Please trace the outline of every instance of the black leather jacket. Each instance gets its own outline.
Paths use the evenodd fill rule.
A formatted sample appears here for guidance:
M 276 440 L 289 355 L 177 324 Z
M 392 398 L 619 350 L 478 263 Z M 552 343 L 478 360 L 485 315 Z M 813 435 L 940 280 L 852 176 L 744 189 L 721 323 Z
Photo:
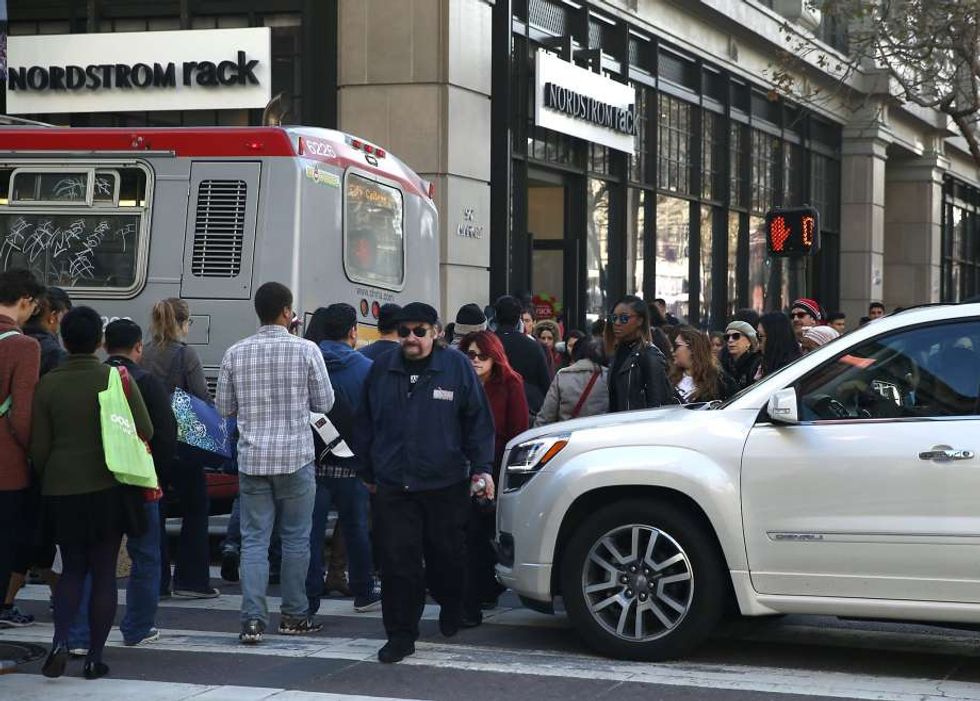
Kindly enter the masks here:
M 655 346 L 638 340 L 632 345 L 618 348 L 614 356 L 608 379 L 610 398 L 610 412 L 615 412 L 658 407 L 667 404 L 678 404 L 677 397 L 668 379 L 666 369 L 666 360 L 662 352 Z

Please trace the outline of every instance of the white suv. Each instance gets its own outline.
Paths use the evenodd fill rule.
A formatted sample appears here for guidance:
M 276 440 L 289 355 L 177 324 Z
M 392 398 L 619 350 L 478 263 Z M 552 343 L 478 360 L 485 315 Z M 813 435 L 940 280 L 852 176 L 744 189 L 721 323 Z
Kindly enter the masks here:
M 569 617 L 586 642 L 605 655 L 653 661 L 685 654 L 709 633 L 731 601 L 745 615 L 801 613 L 943 622 L 980 622 L 980 458 L 980 304 L 920 307 L 877 320 L 806 356 L 710 411 L 676 407 L 581 419 L 529 431 L 511 442 L 505 457 L 497 520 L 498 578 L 534 609 L 553 611 L 553 598 L 561 595 Z

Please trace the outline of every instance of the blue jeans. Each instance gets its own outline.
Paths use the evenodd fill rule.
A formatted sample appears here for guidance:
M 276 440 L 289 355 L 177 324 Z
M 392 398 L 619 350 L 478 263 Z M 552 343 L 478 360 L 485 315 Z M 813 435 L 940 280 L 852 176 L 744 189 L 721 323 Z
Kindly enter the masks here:
M 309 567 L 310 553 L 310 533 L 316 492 L 313 463 L 311 463 L 290 474 L 263 476 L 255 476 L 239 473 L 240 488 L 242 552 L 240 567 L 242 598 L 241 618 L 243 623 L 256 618 L 268 627 L 269 618 L 266 595 L 269 573 L 269 547 L 273 529 L 277 521 L 282 547 L 281 579 L 282 615 L 296 619 L 308 616 L 308 603 L 305 591 L 305 578 Z
M 143 536 L 127 538 L 127 551 L 132 561 L 132 569 L 127 586 L 127 606 L 120 627 L 125 643 L 136 643 L 146 636 L 154 626 L 159 600 L 161 569 L 160 558 L 160 537 L 159 502 L 145 502 L 144 507 L 148 530 Z M 89 644 L 88 609 L 91 587 L 91 577 L 86 577 L 80 607 L 69 633 L 69 647 L 74 648 L 87 648 Z
M 311 614 L 318 612 L 324 585 L 323 545 L 331 502 L 336 505 L 348 554 L 349 586 L 355 597 L 366 597 L 373 591 L 373 562 L 368 527 L 369 494 L 361 480 L 355 477 L 347 478 L 324 478 L 317 480 L 316 496 L 310 540 L 310 564 L 306 579 L 306 589 Z
M 233 503 L 226 530 L 226 536 L 221 545 L 223 555 L 230 554 L 239 556 L 241 551 L 240 498 L 236 496 Z M 278 574 L 280 570 L 281 560 L 281 545 L 278 530 L 274 528 L 270 546 L 269 555 L 270 568 L 272 572 Z

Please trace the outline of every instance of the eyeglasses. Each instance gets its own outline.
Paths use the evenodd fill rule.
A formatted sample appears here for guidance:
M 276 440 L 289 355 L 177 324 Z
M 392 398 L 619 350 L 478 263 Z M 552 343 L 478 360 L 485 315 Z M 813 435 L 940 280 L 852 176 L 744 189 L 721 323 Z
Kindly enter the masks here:
M 624 325 L 629 323 L 630 319 L 636 316 L 635 314 L 610 314 L 608 317 L 608 322 L 613 324 L 617 324 Z
M 490 359 L 489 355 L 479 352 L 475 350 L 468 350 L 466 353 L 470 360 L 476 360 L 482 362 L 484 362 Z
M 743 334 L 739 332 L 732 332 L 724 335 L 727 341 L 736 341 L 740 340 L 743 336 Z
M 398 336 L 401 338 L 408 338 L 411 334 L 419 338 L 423 338 L 427 336 L 429 332 L 428 327 L 421 326 L 417 326 L 413 328 L 410 328 L 406 326 L 399 326 L 398 331 Z
M 800 311 L 801 312 L 793 312 L 790 314 L 791 318 L 796 319 L 801 319 L 808 316 L 812 316 L 809 313 Z

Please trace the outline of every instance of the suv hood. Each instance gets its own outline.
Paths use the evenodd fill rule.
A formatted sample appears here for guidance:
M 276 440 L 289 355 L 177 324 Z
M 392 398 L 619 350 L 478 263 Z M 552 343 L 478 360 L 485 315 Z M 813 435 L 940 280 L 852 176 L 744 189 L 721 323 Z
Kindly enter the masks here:
M 627 426 L 638 423 L 655 422 L 680 419 L 695 412 L 676 405 L 667 407 L 614 413 L 576 419 L 549 424 L 545 426 L 530 429 L 508 443 L 508 447 L 531 439 L 583 430 Z

